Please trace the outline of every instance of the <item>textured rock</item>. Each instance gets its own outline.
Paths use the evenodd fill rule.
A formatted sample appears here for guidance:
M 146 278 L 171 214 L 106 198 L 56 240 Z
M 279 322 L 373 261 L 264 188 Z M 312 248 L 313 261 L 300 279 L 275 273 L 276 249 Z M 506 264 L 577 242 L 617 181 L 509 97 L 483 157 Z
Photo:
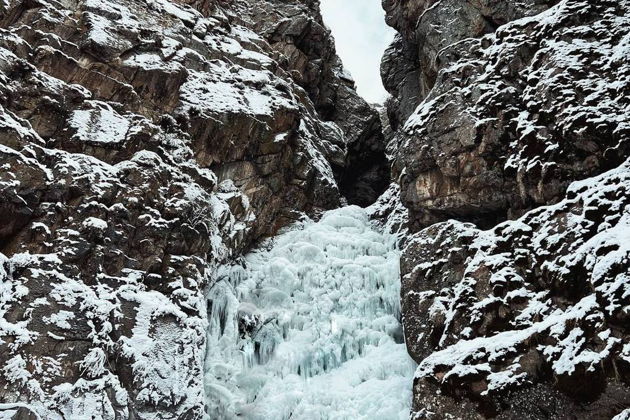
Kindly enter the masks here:
M 628 154 L 630 109 L 626 99 L 630 91 L 628 43 L 628 3 L 613 1 L 591 2 L 572 0 L 562 2 L 539 15 L 514 21 L 497 29 L 495 33 L 479 39 L 466 39 L 443 48 L 439 54 L 440 70 L 432 90 L 399 130 L 394 172 L 401 184 L 403 202 L 410 210 L 411 218 L 419 228 L 450 217 L 489 226 L 537 206 L 558 201 L 571 181 L 595 175 L 620 164 Z M 435 4 L 435 13 L 450 3 Z
M 516 2 L 384 1 L 389 23 L 400 32 L 381 65 L 384 81 L 393 96 L 388 103 L 388 114 L 395 133 L 391 146 L 394 178 L 400 183 L 402 203 L 409 209 L 410 232 L 402 258 L 404 331 L 409 353 L 419 364 L 414 385 L 414 418 L 499 418 L 503 419 L 612 418 L 630 405 L 628 366 L 630 255 L 628 183 L 629 177 L 630 67 L 629 2 L 564 0 L 559 2 Z
M 249 0 L 242 13 L 248 14 L 256 29 L 284 59 L 279 62 L 291 75 L 296 83 L 305 89 L 318 112 L 325 121 L 334 122 L 343 132 L 346 145 L 339 145 L 347 151 L 345 156 L 334 162 L 334 168 L 342 194 L 347 198 L 350 204 L 371 205 L 389 186 L 389 163 L 385 156 L 385 141 L 378 112 L 357 95 L 353 81 L 344 69 L 340 60 L 336 55 L 334 41 L 330 32 L 324 25 L 319 10 L 319 1 L 309 0 Z
M 14 1 L 0 1 L 0 252 L 0 400 L 19 418 L 31 418 L 34 412 L 43 418 L 123 418 L 198 419 L 204 412 L 203 364 L 207 316 L 203 289 L 213 281 L 215 267 L 296 218 L 300 212 L 316 213 L 343 202 L 335 177 L 345 179 L 361 153 L 374 147 L 377 154 L 384 149 L 382 138 L 368 130 L 361 134 L 342 130 L 346 123 L 378 121 L 375 111 L 357 97 L 350 82 L 340 83 L 341 67 L 327 30 L 295 34 L 322 38 L 311 42 L 324 50 L 309 51 L 308 66 L 320 65 L 329 76 L 314 74 L 308 82 L 296 82 L 298 66 L 262 29 L 248 19 L 243 3 L 216 0 Z M 314 2 L 292 19 L 322 23 Z M 315 87 L 336 93 L 325 96 L 305 89 Z M 378 188 L 361 196 L 367 201 L 379 193 Z M 354 187 L 365 177 L 364 173 L 349 181 Z M 323 101 L 334 111 L 323 116 Z
M 65 0 L 0 0 L 0 333 L 0 416 L 16 418 L 198 419 L 205 413 L 203 366 L 208 307 L 202 290 L 217 279 L 215 268 L 306 212 L 312 214 L 345 203 L 371 204 L 390 185 L 388 158 L 392 159 L 395 180 L 369 214 L 388 231 L 398 233 L 403 246 L 403 318 L 408 351 L 419 364 L 414 387 L 414 418 L 626 418 L 630 404 L 629 269 L 630 217 L 629 110 L 629 1 L 384 0 L 389 23 L 400 32 L 381 65 L 385 86 L 392 95 L 382 115 L 355 94 L 353 81 L 345 74 L 315 0 Z M 253 327 L 242 321 L 242 333 Z
M 410 239 L 402 257 L 403 286 L 402 295 L 404 328 L 409 352 L 419 364 L 415 386 L 415 406 L 420 418 L 431 418 L 430 411 L 442 418 L 449 414 L 468 418 L 466 411 L 472 409 L 481 415 L 503 418 L 610 418 L 630 402 L 629 314 L 630 306 L 630 282 L 628 267 L 630 255 L 630 160 L 620 167 L 597 177 L 571 184 L 565 199 L 557 204 L 537 209 L 514 221 L 502 223 L 490 231 L 480 231 L 472 225 L 453 221 L 435 225 L 422 231 Z M 547 395 L 548 406 L 531 402 L 538 395 Z M 463 396 L 470 399 L 463 407 L 457 401 Z
M 469 38 L 478 38 L 485 34 L 492 33 L 501 25 L 521 17 L 532 15 L 542 11 L 557 1 L 553 0 L 528 0 L 524 1 L 502 0 L 479 0 L 462 2 L 457 0 L 383 0 L 387 23 L 399 32 L 397 37 L 383 57 L 382 68 L 384 86 L 392 95 L 389 108 L 392 125 L 396 127 L 404 123 L 418 105 L 429 93 L 435 84 L 438 73 L 448 62 L 443 50 Z

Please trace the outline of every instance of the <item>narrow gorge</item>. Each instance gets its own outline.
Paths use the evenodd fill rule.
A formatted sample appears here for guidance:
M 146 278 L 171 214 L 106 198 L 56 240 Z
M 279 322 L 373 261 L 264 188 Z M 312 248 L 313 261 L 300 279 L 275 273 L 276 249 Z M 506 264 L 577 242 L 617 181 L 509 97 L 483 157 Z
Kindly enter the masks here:
M 0 0 L 0 419 L 268 420 L 371 419 L 630 419 L 630 1 L 621 0 L 382 0 L 385 22 L 396 34 L 381 61 L 380 76 L 388 95 L 382 105 L 363 100 L 337 52 L 334 37 L 322 18 L 320 0 Z

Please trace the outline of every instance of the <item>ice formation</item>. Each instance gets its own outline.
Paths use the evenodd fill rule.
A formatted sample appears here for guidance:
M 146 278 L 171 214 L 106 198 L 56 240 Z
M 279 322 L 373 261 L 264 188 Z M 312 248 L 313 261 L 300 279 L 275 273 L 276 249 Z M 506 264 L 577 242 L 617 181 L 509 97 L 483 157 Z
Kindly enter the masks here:
M 365 209 L 352 206 L 325 213 L 320 221 L 304 220 L 244 258 L 241 264 L 222 268 L 218 280 L 209 291 L 209 325 L 206 367 L 208 406 L 209 416 L 218 418 L 281 419 L 295 418 L 322 419 L 407 419 L 409 414 L 414 366 L 405 349 L 399 319 L 399 256 L 394 235 L 380 233 L 371 224 Z

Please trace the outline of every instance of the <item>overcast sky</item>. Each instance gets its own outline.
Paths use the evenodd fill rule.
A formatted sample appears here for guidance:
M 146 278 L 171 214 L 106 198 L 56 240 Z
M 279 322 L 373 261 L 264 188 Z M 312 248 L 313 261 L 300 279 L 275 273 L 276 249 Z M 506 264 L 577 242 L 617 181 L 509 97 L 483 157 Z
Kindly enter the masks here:
M 336 43 L 337 51 L 347 69 L 352 75 L 356 83 L 359 94 L 370 102 L 381 102 L 387 97 L 380 78 L 380 61 L 384 51 L 393 39 L 394 31 L 384 23 L 384 12 L 381 7 L 381 0 L 321 0 L 321 7 L 324 20 L 328 27 L 332 30 Z

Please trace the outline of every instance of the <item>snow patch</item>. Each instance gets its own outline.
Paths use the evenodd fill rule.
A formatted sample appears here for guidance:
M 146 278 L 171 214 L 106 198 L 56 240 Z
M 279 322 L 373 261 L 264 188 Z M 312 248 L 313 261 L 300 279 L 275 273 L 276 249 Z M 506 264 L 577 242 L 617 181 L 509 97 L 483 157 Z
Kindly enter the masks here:
M 130 127 L 129 121 L 113 110 L 110 105 L 102 102 L 93 101 L 94 109 L 74 111 L 68 123 L 76 132 L 73 137 L 81 141 L 100 143 L 119 143 L 123 142 Z

